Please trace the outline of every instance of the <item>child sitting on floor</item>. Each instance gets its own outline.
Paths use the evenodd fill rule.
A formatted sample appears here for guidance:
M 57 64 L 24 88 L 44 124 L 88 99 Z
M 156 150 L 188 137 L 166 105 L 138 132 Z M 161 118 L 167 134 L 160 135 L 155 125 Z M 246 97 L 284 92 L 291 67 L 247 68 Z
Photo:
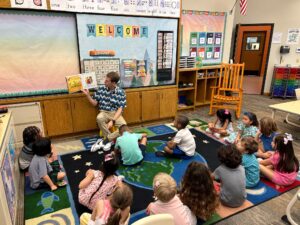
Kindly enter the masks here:
M 78 197 L 79 203 L 87 207 L 92 210 L 95 206 L 97 201 L 100 199 L 106 199 L 108 195 L 110 195 L 116 187 L 120 181 L 118 177 L 114 175 L 117 170 L 119 166 L 119 162 L 118 157 L 117 158 L 113 152 L 112 153 L 106 154 L 103 161 L 101 166 L 101 170 L 95 170 L 89 169 L 86 173 L 86 177 L 80 182 L 79 187 L 79 195 Z
M 196 218 L 188 207 L 184 205 L 176 194 L 177 188 L 176 181 L 172 177 L 165 173 L 158 173 L 153 180 L 153 185 L 154 195 L 157 201 L 150 203 L 147 209 L 147 214 L 163 214 L 165 213 L 170 214 L 174 217 L 174 221 L 175 225 L 196 225 Z
M 40 138 L 34 142 L 33 147 L 34 156 L 30 164 L 29 169 L 30 186 L 34 189 L 37 189 L 49 186 L 51 189 L 53 191 L 57 189 L 57 186 L 63 186 L 66 184 L 63 180 L 65 173 L 60 171 L 60 166 L 56 155 L 53 156 L 51 143 L 50 139 L 46 138 Z
M 220 182 L 220 200 L 222 204 L 226 206 L 235 208 L 236 207 L 240 207 L 244 202 L 246 198 L 245 177 L 245 171 L 243 166 L 241 166 L 242 158 L 241 154 L 238 150 L 235 145 L 231 144 L 232 145 L 222 146 L 218 151 L 218 157 L 221 163 L 221 165 L 215 170 L 213 174 L 216 180 Z
M 121 184 L 121 185 L 117 187 L 113 193 L 106 199 L 98 200 L 93 210 L 92 215 L 88 213 L 83 213 L 80 217 L 80 224 L 83 225 L 127 225 L 129 221 L 130 212 L 130 208 L 133 199 L 133 195 L 132 191 L 129 186 L 125 184 Z
M 206 132 L 211 133 L 218 138 L 219 138 L 222 136 L 226 136 L 233 132 L 234 132 L 232 124 L 232 117 L 230 112 L 226 109 L 219 109 L 218 111 L 217 109 L 216 115 L 217 117 L 215 122 L 213 123 L 209 123 L 208 125 L 208 129 L 207 127 Z
M 115 150 L 116 154 L 121 154 L 121 161 L 123 165 L 133 166 L 139 164 L 143 161 L 143 159 L 146 149 L 147 138 L 147 134 L 146 133 L 140 134 L 135 133 L 131 133 L 127 125 L 121 125 L 119 129 L 120 137 L 118 137 L 115 146 Z
M 254 153 L 256 153 L 258 149 L 258 144 L 254 138 L 252 137 L 244 137 L 238 141 L 237 146 L 238 150 L 241 152 L 242 156 L 242 165 L 244 166 L 246 178 L 246 187 L 248 188 L 256 186 L 259 182 L 260 178 L 260 175 L 259 164 L 256 157 Z
M 178 131 L 173 139 L 173 140 L 167 142 L 166 146 L 164 147 L 164 151 L 159 151 L 155 152 L 156 156 L 160 157 L 161 156 L 172 156 L 184 159 L 188 159 L 194 156 L 196 147 L 196 144 L 193 136 L 189 129 L 185 126 L 187 126 L 190 120 L 186 117 L 181 115 L 176 117 L 174 121 L 174 125 L 178 130 Z
M 275 152 L 270 158 L 260 161 L 260 170 L 263 175 L 277 185 L 282 186 L 287 186 L 292 184 L 296 179 L 299 168 L 299 162 L 294 153 L 293 145 L 292 143 L 293 139 L 291 134 L 281 134 L 274 137 L 272 144 Z
M 206 165 L 198 162 L 193 162 L 189 164 L 189 165 L 182 179 L 181 185 L 179 193 L 179 196 L 184 205 L 188 206 L 196 217 L 203 222 L 211 217 L 219 203 L 218 195 L 217 195 L 210 172 Z
M 224 140 L 230 143 L 237 143 L 237 142 L 240 138 L 249 136 L 254 137 L 256 136 L 258 130 L 258 126 L 259 124 L 257 118 L 255 114 L 251 112 L 245 112 L 243 115 L 242 122 L 239 123 L 237 127 L 238 128 L 238 132 L 237 133 L 235 132 L 231 133 L 229 137 L 225 137 Z
M 257 133 L 256 138 L 257 142 L 260 143 L 259 149 L 257 153 L 257 157 L 266 159 L 267 158 L 271 157 L 274 151 L 271 144 L 274 138 L 278 133 L 277 132 L 277 126 L 275 122 L 272 118 L 268 117 L 263 117 L 260 121 L 259 125 L 259 129 Z
M 42 136 L 41 132 L 39 128 L 35 126 L 28 126 L 30 127 L 26 127 L 23 132 L 23 142 L 24 146 L 23 146 L 19 156 L 19 165 L 20 169 L 24 171 L 28 170 L 30 163 L 34 155 L 32 148 L 33 143 L 39 138 L 42 137 Z

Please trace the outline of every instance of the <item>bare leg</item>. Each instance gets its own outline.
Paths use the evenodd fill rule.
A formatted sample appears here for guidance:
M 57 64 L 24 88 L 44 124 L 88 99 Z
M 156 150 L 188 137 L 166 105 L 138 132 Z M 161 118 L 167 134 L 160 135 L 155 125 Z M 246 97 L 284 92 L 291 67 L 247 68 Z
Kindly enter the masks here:
M 170 148 L 168 147 L 170 146 L 165 146 L 164 151 L 168 154 L 172 155 L 173 154 L 173 150 Z
M 264 166 L 260 164 L 259 167 L 260 165 L 260 172 L 267 178 L 272 181 L 274 176 L 274 171 L 266 166 Z

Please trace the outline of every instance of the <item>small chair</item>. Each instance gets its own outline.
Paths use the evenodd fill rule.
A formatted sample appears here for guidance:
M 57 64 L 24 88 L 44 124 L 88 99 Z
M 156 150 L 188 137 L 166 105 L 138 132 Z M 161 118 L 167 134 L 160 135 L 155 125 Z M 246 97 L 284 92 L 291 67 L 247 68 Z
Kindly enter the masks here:
M 132 225 L 174 225 L 174 219 L 172 215 L 168 214 L 157 214 L 155 215 L 151 215 L 141 219 L 133 223 Z
M 291 215 L 291 211 L 292 207 L 296 204 L 297 200 L 300 201 L 300 188 L 289 203 L 286 210 L 286 215 L 282 216 L 281 220 L 282 219 L 286 224 L 297 225 L 298 225 L 298 223 L 294 221 Z
M 243 96 L 243 88 L 242 90 L 244 71 L 244 64 L 228 64 L 222 63 L 220 70 L 220 74 L 218 82 L 218 86 L 210 87 L 213 89 L 211 96 L 210 110 L 209 114 L 212 115 L 214 112 L 214 108 L 219 109 L 231 109 L 235 110 L 236 116 L 238 119 L 241 112 L 241 108 Z

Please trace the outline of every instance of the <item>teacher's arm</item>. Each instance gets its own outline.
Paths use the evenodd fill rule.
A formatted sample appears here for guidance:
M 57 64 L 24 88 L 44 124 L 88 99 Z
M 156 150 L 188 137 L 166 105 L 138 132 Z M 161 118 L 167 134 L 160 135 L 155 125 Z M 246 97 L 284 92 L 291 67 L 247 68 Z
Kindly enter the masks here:
M 82 89 L 82 91 L 86 96 L 88 100 L 93 106 L 97 106 L 98 104 L 98 102 L 94 99 L 92 98 L 90 94 L 88 89 Z

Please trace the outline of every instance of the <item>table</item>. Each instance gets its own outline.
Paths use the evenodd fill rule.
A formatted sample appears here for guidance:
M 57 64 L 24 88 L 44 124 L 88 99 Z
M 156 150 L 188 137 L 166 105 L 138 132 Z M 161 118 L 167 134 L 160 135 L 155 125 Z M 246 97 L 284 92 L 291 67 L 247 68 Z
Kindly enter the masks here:
M 275 113 L 278 109 L 278 111 L 288 112 L 287 113 L 285 120 L 286 123 L 293 125 L 297 127 L 300 127 L 300 124 L 297 124 L 290 121 L 289 120 L 288 118 L 290 114 L 292 114 L 300 116 L 300 100 L 295 100 L 297 101 L 292 101 L 284 103 L 275 104 L 273 105 L 269 105 L 269 109 L 270 107 L 272 110 L 272 116 L 273 120 L 275 117 Z

